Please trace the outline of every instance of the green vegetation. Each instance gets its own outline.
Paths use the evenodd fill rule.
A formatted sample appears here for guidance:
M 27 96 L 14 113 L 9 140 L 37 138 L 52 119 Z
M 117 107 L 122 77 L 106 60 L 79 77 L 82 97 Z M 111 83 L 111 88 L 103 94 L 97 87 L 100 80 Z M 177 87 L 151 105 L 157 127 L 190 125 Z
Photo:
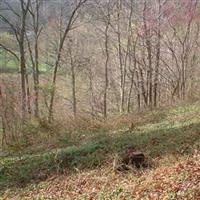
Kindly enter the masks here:
M 0 51 L 0 71 L 6 73 L 14 73 L 18 72 L 18 66 L 17 61 L 14 57 L 13 59 L 13 56 L 7 55 L 5 57 L 4 52 Z
M 196 200 L 200 198 L 200 72 L 199 68 L 200 58 L 200 27 L 198 23 L 200 14 L 200 1 L 185 0 L 181 1 L 151 0 L 147 1 L 127 0 L 92 1 L 86 0 L 62 0 L 56 1 L 24 0 L 12 1 L 2 0 L 0 12 L 0 200 L 14 199 L 97 200 Z
M 33 154 L 29 154 L 20 156 L 1 158 L 0 179 L 0 188 L 17 185 L 24 185 L 31 182 L 45 179 L 53 173 L 57 172 L 62 173 L 68 170 L 71 174 L 74 170 L 94 169 L 105 163 L 117 153 L 120 154 L 129 146 L 133 146 L 142 151 L 149 157 L 153 159 L 173 154 L 182 156 L 191 154 L 194 149 L 199 149 L 200 145 L 200 121 L 199 117 L 200 111 L 200 106 L 196 103 L 195 105 L 183 106 L 163 111 L 159 111 L 146 113 L 146 116 L 150 117 L 155 116 L 156 122 L 147 123 L 137 126 L 132 130 L 127 129 L 128 126 L 124 123 L 122 131 L 104 129 L 96 131 L 75 131 L 71 133 L 62 129 L 62 134 L 58 135 L 56 140 L 57 148 L 46 152 L 40 152 Z M 27 127 L 26 131 L 29 131 L 30 134 L 35 134 L 42 127 L 38 127 L 40 123 L 32 122 Z M 162 116 L 160 121 L 158 120 L 158 116 Z M 73 138 L 76 145 L 73 145 Z
M 14 56 L 9 53 L 5 51 L 0 48 L 0 72 L 3 73 L 8 73 L 15 74 L 19 72 L 19 65 L 17 60 Z M 46 63 L 41 63 L 39 67 L 40 73 L 46 73 L 50 71 L 50 69 L 49 65 L 45 64 Z M 27 70 L 28 72 L 31 71 L 32 67 L 31 62 L 29 59 L 27 62 Z

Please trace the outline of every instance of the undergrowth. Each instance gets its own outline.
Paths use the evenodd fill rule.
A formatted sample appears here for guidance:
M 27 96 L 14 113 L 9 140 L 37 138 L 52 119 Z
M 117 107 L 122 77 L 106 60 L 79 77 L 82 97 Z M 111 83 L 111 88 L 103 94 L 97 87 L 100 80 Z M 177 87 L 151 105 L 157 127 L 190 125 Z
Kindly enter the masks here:
M 44 180 L 54 173 L 70 173 L 79 171 L 85 169 L 94 169 L 100 167 L 104 163 L 112 163 L 111 157 L 115 154 L 120 154 L 129 146 L 133 146 L 138 150 L 144 152 L 146 156 L 156 160 L 166 155 L 190 155 L 194 149 L 199 149 L 200 145 L 200 106 L 196 103 L 195 105 L 183 106 L 166 110 L 162 110 L 153 111 L 133 116 L 129 115 L 117 117 L 111 122 L 111 119 L 104 123 L 100 122 L 96 123 L 90 121 L 88 127 L 84 129 L 87 126 L 83 123 L 75 128 L 73 126 L 67 129 L 65 126 L 55 126 L 35 121 L 30 122 L 25 128 L 28 133 L 30 143 L 35 140 L 35 136 L 41 139 L 43 137 L 42 146 L 45 140 L 50 143 L 44 148 L 38 148 L 37 152 L 32 153 L 31 148 L 24 149 L 20 154 L 12 155 L 0 158 L 0 188 L 4 188 L 12 186 L 24 186 L 28 183 Z M 134 123 L 136 125 L 130 128 L 130 123 Z

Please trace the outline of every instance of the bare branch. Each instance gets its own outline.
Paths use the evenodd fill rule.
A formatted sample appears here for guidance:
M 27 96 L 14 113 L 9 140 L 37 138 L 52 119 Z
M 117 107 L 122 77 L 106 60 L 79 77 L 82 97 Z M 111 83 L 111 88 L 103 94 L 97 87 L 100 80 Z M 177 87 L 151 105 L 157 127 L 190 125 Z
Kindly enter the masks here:
M 2 48 L 11 54 L 19 61 L 20 60 L 18 56 L 15 52 L 8 48 L 4 45 L 0 43 L 0 47 Z

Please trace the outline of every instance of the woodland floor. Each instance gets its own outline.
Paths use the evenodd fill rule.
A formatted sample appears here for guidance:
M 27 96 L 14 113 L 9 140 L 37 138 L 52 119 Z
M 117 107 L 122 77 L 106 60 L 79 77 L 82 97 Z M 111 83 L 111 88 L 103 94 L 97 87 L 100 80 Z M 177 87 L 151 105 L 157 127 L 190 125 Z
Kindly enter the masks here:
M 115 130 L 97 132 L 93 135 L 87 136 L 87 140 L 83 140 L 78 146 L 68 146 L 47 152 L 43 152 L 19 156 L 2 158 L 0 161 L 0 199 L 30 199 L 41 200 L 45 199 L 72 200 L 137 200 L 196 200 L 200 199 L 200 106 L 198 102 L 197 104 L 187 105 L 144 114 L 141 118 L 149 119 L 137 124 L 134 130 L 130 130 L 125 125 Z M 133 169 L 127 172 L 115 172 L 113 169 L 113 161 L 115 156 L 118 155 L 129 145 L 135 146 L 138 150 L 143 151 L 153 165 L 146 169 L 137 170 Z

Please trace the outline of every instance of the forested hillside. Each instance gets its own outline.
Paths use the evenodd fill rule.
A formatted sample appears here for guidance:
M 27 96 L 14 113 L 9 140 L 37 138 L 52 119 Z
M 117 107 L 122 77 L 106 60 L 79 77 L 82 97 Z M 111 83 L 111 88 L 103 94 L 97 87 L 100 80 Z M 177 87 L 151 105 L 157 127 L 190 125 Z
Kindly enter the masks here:
M 200 2 L 196 0 L 0 0 L 0 199 L 27 199 L 153 199 L 192 199 L 196 200 L 200 198 L 199 153 L 200 129 L 199 131 L 200 73 L 199 65 L 200 43 Z

